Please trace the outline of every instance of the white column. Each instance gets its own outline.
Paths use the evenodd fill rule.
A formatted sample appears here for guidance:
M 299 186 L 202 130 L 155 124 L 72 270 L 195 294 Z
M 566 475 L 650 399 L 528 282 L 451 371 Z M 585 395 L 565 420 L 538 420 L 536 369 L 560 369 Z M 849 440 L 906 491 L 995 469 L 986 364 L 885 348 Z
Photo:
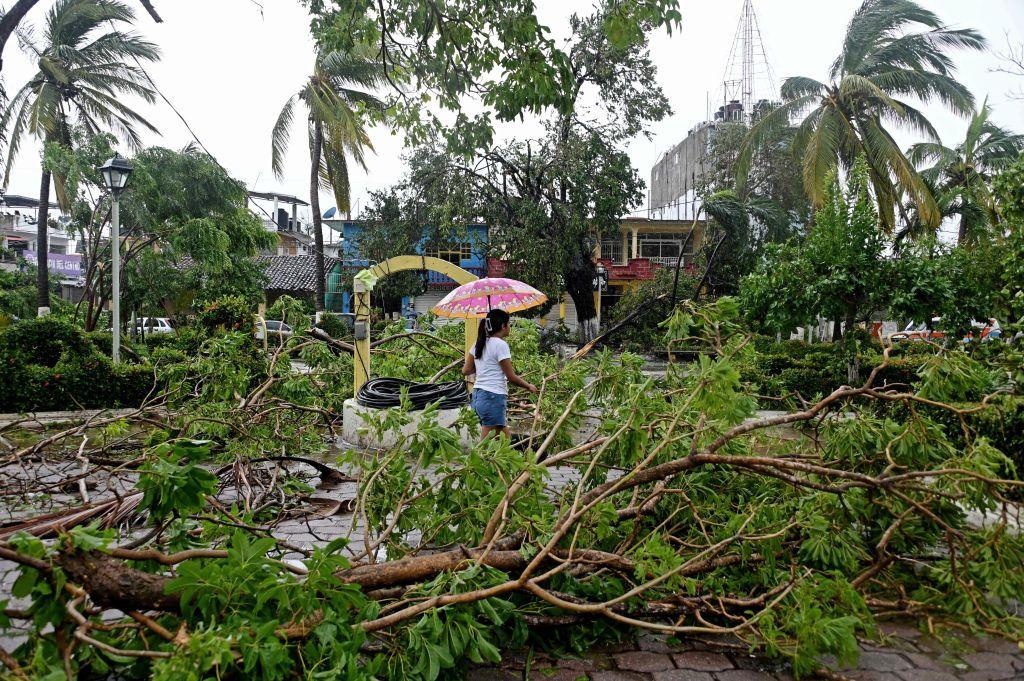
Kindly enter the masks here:
M 119 363 L 120 359 L 120 250 L 119 223 L 119 199 L 115 194 L 112 203 L 111 238 L 112 284 L 112 357 L 114 363 Z
M 630 257 L 635 259 L 639 257 L 638 240 L 638 229 L 635 227 L 631 228 L 632 236 L 632 248 Z

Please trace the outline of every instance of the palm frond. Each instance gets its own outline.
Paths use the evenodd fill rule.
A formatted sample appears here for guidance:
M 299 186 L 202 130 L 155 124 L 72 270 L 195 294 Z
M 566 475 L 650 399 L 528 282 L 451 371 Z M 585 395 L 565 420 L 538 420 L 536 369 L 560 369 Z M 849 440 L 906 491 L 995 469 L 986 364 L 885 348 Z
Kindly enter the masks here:
M 816 127 L 809 137 L 803 152 L 802 173 L 805 189 L 813 204 L 820 205 L 824 200 L 827 177 L 837 167 L 841 133 L 841 127 L 846 124 L 841 120 L 841 116 L 833 107 L 824 109 Z
M 294 117 L 294 108 L 299 95 L 293 95 L 287 100 L 276 121 L 272 133 L 272 169 L 275 175 L 279 179 L 283 178 L 284 168 L 284 160 L 290 139 L 291 129 Z
M 899 148 L 895 141 L 877 120 L 867 120 L 860 128 L 869 167 L 881 175 L 892 175 L 916 205 L 923 224 L 929 227 L 937 226 L 941 219 L 935 200 L 922 178 Z
M 3 184 L 4 188 L 8 186 L 10 180 L 11 170 L 25 136 L 28 124 L 29 109 L 31 104 L 31 90 L 29 85 L 24 85 L 9 103 L 0 122 L 0 132 L 6 132 L 13 119 L 14 124 L 7 138 L 5 166 Z
M 781 130 L 789 127 L 792 119 L 804 110 L 814 104 L 818 98 L 813 95 L 805 95 L 784 103 L 761 118 L 753 125 L 744 139 L 740 149 L 736 165 L 737 185 L 741 189 L 745 186 L 753 156 L 766 140 L 770 139 Z

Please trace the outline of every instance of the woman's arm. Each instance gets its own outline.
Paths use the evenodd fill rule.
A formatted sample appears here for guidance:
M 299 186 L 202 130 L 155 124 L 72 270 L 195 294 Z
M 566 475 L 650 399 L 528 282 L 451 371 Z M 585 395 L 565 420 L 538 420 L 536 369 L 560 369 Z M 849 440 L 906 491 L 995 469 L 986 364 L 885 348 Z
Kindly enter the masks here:
M 475 364 L 475 359 L 472 353 L 467 353 L 465 359 L 462 369 L 462 374 L 465 376 L 469 376 L 476 373 Z
M 513 367 L 510 359 L 505 359 L 500 362 L 500 365 L 506 378 L 510 383 L 523 388 L 532 393 L 537 393 L 538 390 L 536 386 L 526 381 L 516 374 Z

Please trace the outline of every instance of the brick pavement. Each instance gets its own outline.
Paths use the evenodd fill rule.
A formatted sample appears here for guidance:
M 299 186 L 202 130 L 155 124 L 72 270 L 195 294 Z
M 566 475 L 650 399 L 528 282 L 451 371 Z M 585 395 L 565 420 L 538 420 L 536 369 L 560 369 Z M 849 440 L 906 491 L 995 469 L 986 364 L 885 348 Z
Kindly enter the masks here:
M 466 675 L 469 681 L 794 681 L 792 671 L 785 662 L 751 655 L 738 646 L 716 646 L 709 642 L 692 642 L 671 646 L 662 638 L 645 635 L 629 646 L 594 651 L 584 657 L 559 659 L 540 653 L 534 654 L 528 666 L 529 656 L 522 651 L 507 652 L 500 666 L 472 666 Z M 804 678 L 847 679 L 851 681 L 993 681 L 1024 680 L 1024 649 L 1014 642 L 1001 639 L 954 637 L 942 641 L 922 633 L 908 624 L 886 624 L 881 627 L 882 641 L 863 641 L 860 659 L 854 667 L 829 670 L 829 674 Z

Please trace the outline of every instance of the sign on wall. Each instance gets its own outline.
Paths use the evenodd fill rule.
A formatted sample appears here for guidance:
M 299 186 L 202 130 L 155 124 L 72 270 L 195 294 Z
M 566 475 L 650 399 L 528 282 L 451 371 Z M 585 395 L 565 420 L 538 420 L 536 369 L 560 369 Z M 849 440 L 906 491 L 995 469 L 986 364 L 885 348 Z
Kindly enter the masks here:
M 50 271 L 59 274 L 63 277 L 70 279 L 77 279 L 82 276 L 81 263 L 81 255 L 74 254 L 47 253 L 47 266 Z M 23 253 L 25 260 L 34 265 L 38 265 L 37 252 L 25 250 Z

